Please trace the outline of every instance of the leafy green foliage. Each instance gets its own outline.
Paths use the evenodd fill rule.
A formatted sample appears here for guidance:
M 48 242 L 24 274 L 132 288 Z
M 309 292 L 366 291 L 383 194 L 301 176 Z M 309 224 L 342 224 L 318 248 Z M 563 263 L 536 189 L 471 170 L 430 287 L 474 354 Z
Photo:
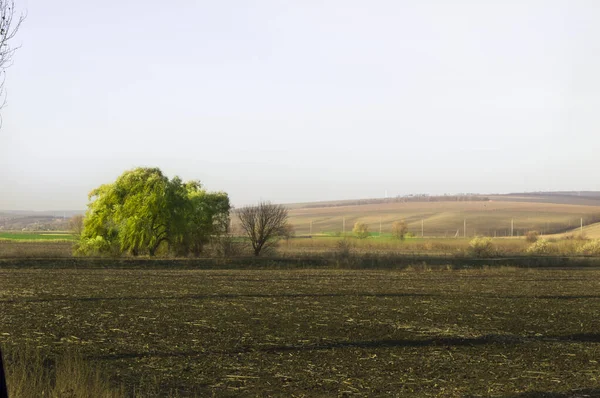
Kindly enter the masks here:
M 177 177 L 170 180 L 157 168 L 138 168 L 124 172 L 113 184 L 105 184 L 94 190 L 89 195 L 90 203 L 84 220 L 83 229 L 77 252 L 85 255 L 109 253 L 128 253 L 132 255 L 147 254 L 153 256 L 161 246 L 178 255 L 194 254 L 198 256 L 211 235 L 222 233 L 227 229 L 230 205 L 227 194 L 221 192 L 215 193 L 206 192 L 198 181 L 184 183 Z

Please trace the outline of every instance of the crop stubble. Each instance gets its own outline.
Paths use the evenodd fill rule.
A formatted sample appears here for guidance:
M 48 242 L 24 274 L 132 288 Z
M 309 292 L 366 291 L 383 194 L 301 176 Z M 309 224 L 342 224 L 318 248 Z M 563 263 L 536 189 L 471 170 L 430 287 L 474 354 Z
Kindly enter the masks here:
M 91 361 L 105 368 L 113 379 L 131 387 L 153 381 L 165 390 L 178 389 L 181 395 L 268 395 L 327 396 L 336 395 L 503 396 L 531 392 L 568 391 L 597 388 L 600 380 L 600 270 L 539 270 L 501 269 L 421 272 L 413 271 L 291 270 L 234 270 L 54 269 L 0 269 L 0 343 L 4 347 L 28 346 L 55 353 L 75 348 Z

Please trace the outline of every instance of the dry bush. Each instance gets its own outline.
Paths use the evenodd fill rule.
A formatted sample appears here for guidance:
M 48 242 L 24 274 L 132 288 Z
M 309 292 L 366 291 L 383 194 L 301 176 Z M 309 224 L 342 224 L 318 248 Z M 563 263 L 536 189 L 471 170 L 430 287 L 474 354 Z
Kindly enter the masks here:
M 404 240 L 406 235 L 408 231 L 408 227 L 405 221 L 401 220 L 402 221 L 397 221 L 393 222 L 392 227 L 392 235 L 397 239 Z
M 396 239 L 356 239 L 352 241 L 357 252 L 371 252 L 378 253 L 387 252 L 412 254 L 419 253 L 431 255 L 442 255 L 463 256 L 469 254 L 469 240 L 464 239 L 440 238 L 414 239 L 406 239 L 400 246 Z M 337 242 L 342 238 L 329 237 L 313 238 L 305 238 L 291 239 L 284 249 L 287 253 L 304 252 L 310 252 L 314 253 L 325 252 L 330 252 L 336 250 Z M 529 245 L 524 239 L 491 238 L 494 245 L 495 256 L 504 255 L 512 255 L 525 253 Z
M 75 215 L 69 219 L 69 229 L 75 236 L 80 237 L 82 233 L 84 226 L 84 216 L 82 215 Z
M 474 237 L 469 243 L 468 253 L 473 257 L 482 258 L 491 257 L 496 256 L 497 252 L 491 238 L 481 237 Z
M 579 234 L 571 234 L 564 236 L 563 240 L 569 240 L 584 241 L 588 240 L 588 239 L 583 232 Z
M 7 383 L 9 396 L 23 398 L 54 397 L 77 398 L 118 398 L 127 396 L 123 388 L 114 388 L 101 373 L 98 369 L 94 369 L 78 355 L 74 353 L 68 353 L 57 359 L 44 358 L 37 349 L 13 349 L 7 353 L 6 360 Z
M 530 231 L 528 231 L 525 235 L 525 240 L 530 243 L 535 243 L 539 238 L 539 232 L 534 230 Z
M 600 240 L 592 240 L 586 243 L 578 249 L 578 254 L 593 256 L 600 256 Z
M 429 272 L 433 271 L 432 267 L 427 264 L 428 263 L 422 262 L 424 263 L 415 264 L 406 266 L 403 270 L 409 272 Z
M 288 223 L 285 223 L 281 228 L 279 232 L 279 236 L 289 242 L 290 239 L 294 238 L 296 234 L 295 229 L 295 228 L 292 224 Z
M 231 235 L 222 235 L 211 240 L 211 245 L 210 249 L 212 255 L 218 257 L 233 257 L 242 255 L 249 252 L 249 246 L 246 242 L 239 239 Z
M 352 254 L 354 250 L 354 244 L 348 239 L 345 239 L 338 241 L 336 247 L 336 255 L 340 258 L 349 258 Z
M 369 228 L 367 224 L 359 222 L 355 222 L 353 229 L 353 233 L 357 238 L 362 239 L 367 238 L 369 235 Z
M 579 251 L 586 241 L 582 240 L 574 239 L 565 239 L 561 240 L 553 240 L 555 241 L 548 240 L 549 243 L 553 243 L 553 253 L 563 255 L 572 255 L 579 254 Z
M 534 243 L 530 245 L 526 252 L 527 254 L 536 255 L 545 255 L 556 254 L 557 251 L 555 246 L 554 246 L 549 242 L 545 239 L 539 239 Z

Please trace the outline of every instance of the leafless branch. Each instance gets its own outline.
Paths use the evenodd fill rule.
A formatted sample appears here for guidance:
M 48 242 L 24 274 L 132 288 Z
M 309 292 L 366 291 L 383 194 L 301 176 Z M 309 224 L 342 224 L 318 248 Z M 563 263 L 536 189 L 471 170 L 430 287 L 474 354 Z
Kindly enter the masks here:
M 287 223 L 288 215 L 288 211 L 284 206 L 272 204 L 269 202 L 261 202 L 257 205 L 244 207 L 238 210 L 237 213 L 242 228 L 250 239 L 254 251 L 254 255 L 258 256 L 262 250 L 272 245 L 276 237 L 281 236 Z
M 15 47 L 11 45 L 12 40 L 16 35 L 21 25 L 25 18 L 25 14 L 16 14 L 15 5 L 14 0 L 0 0 L 0 85 L 0 109 L 6 105 L 6 95 L 4 86 L 5 80 L 5 70 L 12 65 L 12 59 L 15 52 L 20 46 Z M 1 125 L 1 118 L 0 120 L 0 127 Z

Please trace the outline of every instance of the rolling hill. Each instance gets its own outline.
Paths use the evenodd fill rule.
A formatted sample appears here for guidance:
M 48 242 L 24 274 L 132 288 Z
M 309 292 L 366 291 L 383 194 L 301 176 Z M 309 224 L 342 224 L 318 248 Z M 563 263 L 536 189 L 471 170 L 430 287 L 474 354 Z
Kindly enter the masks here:
M 483 200 L 444 200 L 437 197 L 433 200 L 424 196 L 417 200 L 400 201 L 396 199 L 324 202 L 317 203 L 297 204 L 290 206 L 290 222 L 294 225 L 297 234 L 339 233 L 343 231 L 350 232 L 355 222 L 368 223 L 370 231 L 389 233 L 393 222 L 402 219 L 406 221 L 411 232 L 418 236 L 443 237 L 463 236 L 465 232 L 464 226 L 466 221 L 466 236 L 482 235 L 491 236 L 511 236 L 511 227 L 513 236 L 521 236 L 529 230 L 536 230 L 544 234 L 553 234 L 567 232 L 579 226 L 582 218 L 585 225 L 600 222 L 600 195 L 569 193 L 506 194 L 504 195 L 486 195 Z

